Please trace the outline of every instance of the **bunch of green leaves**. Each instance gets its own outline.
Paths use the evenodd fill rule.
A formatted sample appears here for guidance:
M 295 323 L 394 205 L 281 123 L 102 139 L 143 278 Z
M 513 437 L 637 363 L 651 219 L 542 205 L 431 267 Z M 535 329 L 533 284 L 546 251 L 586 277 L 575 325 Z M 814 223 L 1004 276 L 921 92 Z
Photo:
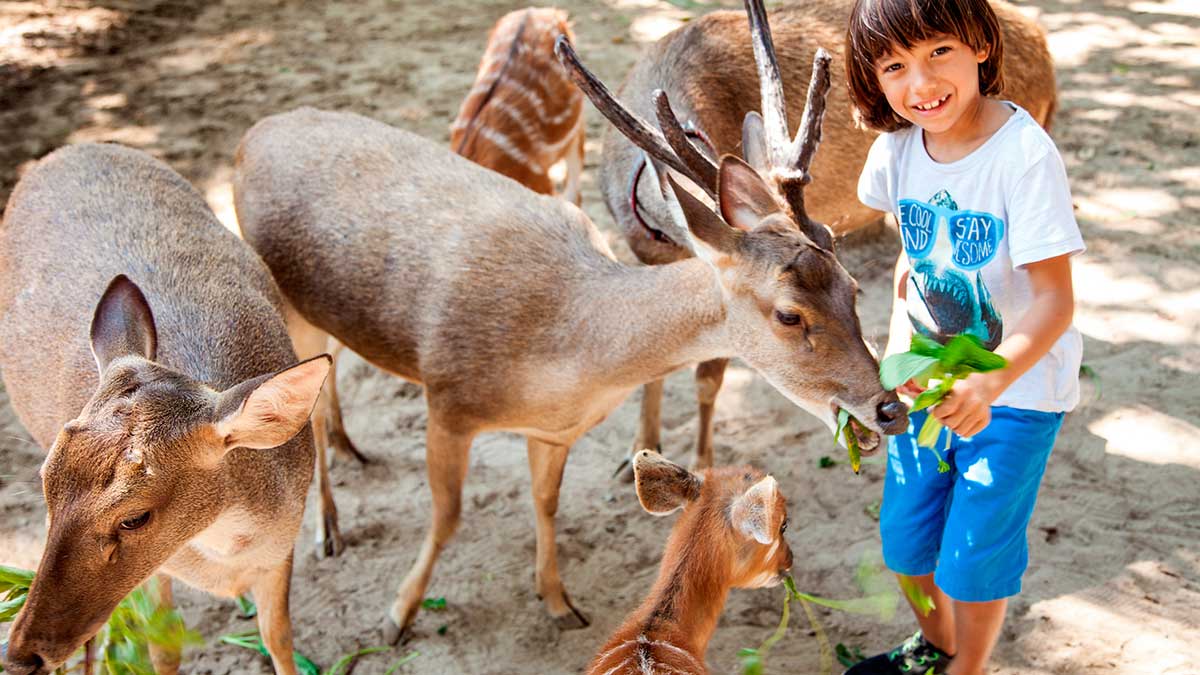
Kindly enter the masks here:
M 911 379 L 924 389 L 913 401 L 910 411 L 916 412 L 938 404 L 947 396 L 955 382 L 974 373 L 989 372 L 1007 367 L 1007 360 L 985 348 L 978 338 L 969 334 L 955 335 L 944 345 L 928 337 L 915 333 L 912 337 L 909 351 L 887 357 L 880 366 L 880 381 L 885 389 L 894 390 Z M 944 425 L 932 414 L 927 417 L 917 436 L 918 445 L 931 448 L 938 457 L 938 471 L 944 473 L 951 469 L 935 447 Z
M 150 644 L 174 651 L 181 651 L 184 646 L 203 643 L 198 633 L 188 630 L 177 610 L 160 607 L 155 599 L 158 595 L 157 580 L 152 577 L 144 585 L 137 588 L 120 602 L 97 637 L 100 645 L 100 661 L 105 675 L 154 675 L 154 670 L 149 655 Z M 0 566 L 0 594 L 5 598 L 0 604 L 0 623 L 11 622 L 24 604 L 35 572 Z M 64 673 L 76 668 L 59 668 L 57 672 Z

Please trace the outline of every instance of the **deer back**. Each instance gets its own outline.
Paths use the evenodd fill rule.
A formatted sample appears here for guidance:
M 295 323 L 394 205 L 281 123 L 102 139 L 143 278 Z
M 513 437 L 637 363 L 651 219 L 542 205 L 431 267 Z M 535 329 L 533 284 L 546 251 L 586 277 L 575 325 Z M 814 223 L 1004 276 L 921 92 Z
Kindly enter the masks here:
M 745 12 L 717 11 L 706 15 L 670 33 L 651 46 L 630 71 L 618 96 L 643 119 L 655 119 L 652 91 L 665 90 L 681 121 L 691 120 L 712 144 L 712 157 L 730 153 L 741 156 L 742 123 L 747 112 L 759 109 L 758 79 Z M 837 1 L 790 5 L 770 13 L 769 19 L 782 76 L 790 133 L 799 126 L 809 83 L 808 72 L 818 46 L 831 53 L 830 75 L 834 85 L 829 92 L 821 148 L 812 165 L 813 182 L 804 189 L 808 213 L 814 220 L 828 224 L 839 234 L 876 220 L 881 214 L 857 201 L 856 184 L 875 133 L 856 126 L 845 82 L 844 38 L 851 2 Z M 1045 126 L 1049 124 L 1056 98 L 1052 63 L 1042 31 L 1035 22 L 1007 3 L 996 2 L 995 7 L 1005 38 L 1006 97 L 1025 108 Z M 688 256 L 684 248 L 641 225 L 631 205 L 632 181 L 643 154 L 611 126 L 605 134 L 599 182 L 606 204 L 640 260 L 655 265 Z M 638 183 L 637 196 L 644 223 L 657 230 L 656 223 L 670 222 L 670 212 L 656 186 L 644 178 Z
M 558 199 L 536 194 L 511 179 L 477 165 L 422 137 L 358 115 L 302 109 L 263 119 L 246 134 L 238 150 L 234 180 L 235 206 L 244 235 L 273 271 L 286 297 L 309 321 L 383 369 L 434 388 L 477 381 L 468 389 L 482 416 L 509 397 L 525 363 L 543 363 L 559 346 L 551 332 L 569 340 L 573 322 L 558 320 L 563 314 L 582 315 L 567 290 L 581 279 L 619 267 L 599 232 L 582 211 Z M 488 378 L 503 363 L 508 375 Z
M 506 14 L 493 28 L 474 83 L 451 127 L 450 147 L 463 156 L 507 176 L 540 193 L 553 194 L 553 185 L 548 174 L 549 168 L 562 157 L 577 134 L 582 133 L 583 96 L 572 84 L 554 57 L 554 42 L 561 35 L 574 40 L 565 11 L 555 8 L 528 8 Z

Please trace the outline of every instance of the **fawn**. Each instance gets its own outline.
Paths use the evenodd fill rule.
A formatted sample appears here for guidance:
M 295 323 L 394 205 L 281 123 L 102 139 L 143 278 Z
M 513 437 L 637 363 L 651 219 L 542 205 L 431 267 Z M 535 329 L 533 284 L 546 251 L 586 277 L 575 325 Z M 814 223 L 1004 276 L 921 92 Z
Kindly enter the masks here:
M 11 626 L 5 672 L 24 675 L 51 673 L 100 629 L 120 600 L 152 574 L 160 574 L 160 603 L 171 603 L 170 576 L 227 598 L 251 590 L 258 605 L 258 624 L 278 674 L 295 674 L 288 600 L 293 550 L 313 469 L 313 442 L 306 423 L 330 364 L 327 355 L 296 364 L 277 288 L 257 255 L 219 223 L 200 194 L 178 174 L 143 152 L 106 144 L 66 146 L 43 159 L 15 186 L 0 227 L 0 365 L 13 409 L 47 455 L 40 472 L 48 511 L 47 543 L 25 604 Z M 176 673 L 180 654 L 151 647 L 157 673 Z
M 260 120 L 243 138 L 236 156 L 233 184 L 237 217 L 247 241 L 262 255 L 292 308 L 289 326 L 300 353 L 322 350 L 330 335 L 387 372 L 424 385 L 427 407 L 426 458 L 433 503 L 431 528 L 384 624 L 385 638 L 398 640 L 416 616 L 436 560 L 457 527 L 471 442 L 482 431 L 508 430 L 526 435 L 535 502 L 537 539 L 536 588 L 554 619 L 568 628 L 587 624 L 568 598 L 558 571 L 553 528 L 562 474 L 570 445 L 611 411 L 635 388 L 693 362 L 740 355 L 796 404 L 832 425 L 841 407 L 863 422 L 854 429 L 867 449 L 878 447 L 880 433 L 897 433 L 907 426 L 907 408 L 879 384 L 877 362 L 864 341 L 855 309 L 855 283 L 831 252 L 829 230 L 788 216 L 756 170 L 731 156 L 714 169 L 722 196 L 719 214 L 694 200 L 685 203 L 695 246 L 708 256 L 657 267 L 629 267 L 618 263 L 594 224 L 575 206 L 536 193 L 420 137 L 353 114 L 302 109 Z
M 768 84 L 756 76 L 756 53 L 747 30 L 747 12 L 715 11 L 685 24 L 648 48 L 629 72 L 618 94 L 634 113 L 649 120 L 654 118 L 653 91 L 664 90 L 698 150 L 712 157 L 744 151 L 741 141 L 744 116 L 756 109 L 755 89 Z M 774 50 L 783 73 L 802 73 L 820 44 L 832 53 L 831 73 L 836 84 L 830 92 L 822 142 L 826 148 L 812 164 L 813 183 L 806 194 L 810 215 L 842 234 L 876 220 L 883 215 L 862 205 L 855 196 L 858 177 L 876 134 L 855 126 L 847 93 L 842 48 L 852 2 L 841 0 L 822 0 L 818 2 L 786 4 L 769 14 Z M 636 257 L 645 264 L 665 264 L 691 255 L 687 245 L 674 235 L 681 227 L 671 192 L 663 192 L 647 171 L 647 155 L 614 127 L 605 134 L 598 182 L 607 207 Z M 993 2 L 1004 35 L 1006 95 L 1049 129 L 1056 104 L 1055 74 L 1044 34 L 1035 21 L 1007 2 Z M 712 466 L 712 409 L 722 384 L 727 360 L 720 359 L 699 364 L 695 374 L 700 419 L 693 468 Z M 645 385 L 642 401 L 641 422 L 632 450 L 660 446 L 661 380 Z M 808 89 L 803 77 L 788 77 L 770 86 L 779 87 L 785 103 L 783 118 L 788 131 L 795 130 Z M 624 479 L 633 478 L 626 466 Z
M 648 596 L 609 639 L 588 668 L 589 675 L 706 675 L 705 654 L 730 588 L 754 588 L 778 585 L 792 565 L 794 555 L 784 537 L 788 522 L 785 501 L 774 478 L 750 467 L 710 468 L 697 475 L 653 452 L 641 450 L 632 461 L 638 498 L 645 511 L 660 516 L 683 509 L 667 541 L 658 576 Z
M 561 160 L 566 160 L 567 175 L 563 198 L 577 205 L 581 203 L 580 183 L 584 153 L 583 96 L 571 83 L 555 59 L 553 51 L 556 39 L 561 36 L 574 40 L 565 11 L 555 8 L 529 8 L 511 12 L 500 19 L 493 28 L 473 86 L 451 127 L 450 145 L 456 153 L 511 178 L 542 194 L 555 194 L 549 168 Z

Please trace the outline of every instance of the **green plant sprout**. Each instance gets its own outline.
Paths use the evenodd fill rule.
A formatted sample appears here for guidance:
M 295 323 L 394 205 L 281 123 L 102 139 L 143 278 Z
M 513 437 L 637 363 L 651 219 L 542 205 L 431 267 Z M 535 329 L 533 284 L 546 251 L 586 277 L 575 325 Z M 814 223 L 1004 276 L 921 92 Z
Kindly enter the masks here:
M 99 647 L 99 660 L 106 675 L 154 675 L 154 669 L 149 656 L 149 648 L 151 644 L 169 651 L 181 651 L 185 646 L 203 644 L 200 634 L 187 629 L 177 609 L 159 607 L 157 579 L 152 577 L 121 601 L 95 639 Z M 0 565 L 0 597 L 4 598 L 0 605 L 0 623 L 12 622 L 24 604 L 34 577 L 34 572 Z M 86 657 L 72 667 L 62 666 L 55 673 L 66 673 L 87 667 Z
M 799 591 L 796 587 L 794 579 L 789 575 L 784 578 L 785 596 L 780 623 L 774 632 L 757 649 L 745 648 L 739 650 L 738 657 L 742 667 L 742 675 L 763 675 L 765 671 L 765 662 L 768 652 L 786 634 L 790 613 L 790 601 L 795 600 L 801 603 L 819 642 L 821 673 L 831 673 L 834 650 L 809 603 L 847 612 L 877 615 L 882 622 L 890 621 L 894 615 L 899 602 L 898 596 L 878 561 L 865 556 L 860 562 L 855 576 L 857 585 L 865 592 L 863 597 L 841 600 L 823 598 Z
M 1005 358 L 986 349 L 977 337 L 967 334 L 955 335 L 944 345 L 922 334 L 913 334 L 909 351 L 887 357 L 880 366 L 880 382 L 885 389 L 894 390 L 909 380 L 915 380 L 924 390 L 913 401 L 909 412 L 920 411 L 940 403 L 950 391 L 955 382 L 972 374 L 1002 369 L 1008 365 Z M 938 460 L 938 471 L 945 474 L 951 468 L 935 447 L 944 427 L 934 415 L 930 414 L 918 433 L 917 440 L 919 446 L 931 448 Z M 945 449 L 949 449 L 951 438 L 947 433 Z

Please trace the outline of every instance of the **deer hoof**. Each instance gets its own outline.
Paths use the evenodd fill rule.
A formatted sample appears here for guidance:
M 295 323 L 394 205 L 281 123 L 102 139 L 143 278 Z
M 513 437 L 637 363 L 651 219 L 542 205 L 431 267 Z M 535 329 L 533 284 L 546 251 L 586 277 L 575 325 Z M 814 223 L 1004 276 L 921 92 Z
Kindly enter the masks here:
M 560 630 L 576 630 L 588 627 L 591 623 L 586 616 L 581 612 L 567 599 L 566 602 L 568 610 L 564 615 L 552 617 L 555 624 Z
M 381 629 L 381 636 L 386 644 L 394 646 L 408 641 L 411 636 L 411 630 L 407 627 L 401 627 L 389 617 L 385 617 Z
M 319 560 L 338 556 L 344 551 L 345 545 L 338 526 L 336 514 L 327 514 L 323 517 L 321 532 L 317 540 L 316 554 Z

